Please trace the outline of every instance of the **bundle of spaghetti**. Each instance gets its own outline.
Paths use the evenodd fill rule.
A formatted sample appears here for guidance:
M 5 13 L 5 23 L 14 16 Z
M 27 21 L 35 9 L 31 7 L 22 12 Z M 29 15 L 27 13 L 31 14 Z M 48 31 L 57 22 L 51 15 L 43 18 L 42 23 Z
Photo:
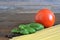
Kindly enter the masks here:
M 58 25 L 53 26 L 49 28 L 48 28 L 38 31 L 35 33 L 27 35 L 20 36 L 14 37 L 11 39 L 9 40 L 58 40 L 56 39 L 60 40 L 60 24 Z

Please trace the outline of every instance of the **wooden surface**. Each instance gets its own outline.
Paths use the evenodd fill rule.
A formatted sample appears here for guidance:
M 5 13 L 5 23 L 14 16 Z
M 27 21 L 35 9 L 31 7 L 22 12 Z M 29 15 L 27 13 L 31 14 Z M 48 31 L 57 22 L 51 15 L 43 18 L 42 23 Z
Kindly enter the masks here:
M 19 13 L 21 14 L 17 13 L 0 13 L 0 40 L 8 40 L 8 38 L 4 37 L 5 35 L 9 33 L 12 28 L 16 27 L 21 23 L 29 23 L 34 21 L 34 19 L 33 19 L 35 15 L 35 13 L 21 13 L 23 14 Z M 58 13 L 54 14 L 56 15 L 56 23 L 54 24 L 60 24 L 60 14 Z

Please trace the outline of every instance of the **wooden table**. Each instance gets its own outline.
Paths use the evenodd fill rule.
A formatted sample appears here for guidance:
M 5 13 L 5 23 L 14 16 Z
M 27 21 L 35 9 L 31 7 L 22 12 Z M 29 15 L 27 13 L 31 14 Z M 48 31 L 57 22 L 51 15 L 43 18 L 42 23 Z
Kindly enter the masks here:
M 34 19 L 33 19 L 35 15 L 35 13 L 0 13 L 0 40 L 7 40 L 9 39 L 4 36 L 9 33 L 12 28 L 17 27 L 19 27 L 17 26 L 21 23 L 29 23 L 34 21 Z M 56 23 L 54 24 L 60 24 L 60 14 L 59 13 L 55 13 L 56 17 Z

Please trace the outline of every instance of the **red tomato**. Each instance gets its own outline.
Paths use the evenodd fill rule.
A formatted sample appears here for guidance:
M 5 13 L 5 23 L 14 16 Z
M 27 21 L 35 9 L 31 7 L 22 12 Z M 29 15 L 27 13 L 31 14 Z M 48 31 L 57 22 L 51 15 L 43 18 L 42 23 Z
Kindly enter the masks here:
M 55 21 L 55 16 L 53 12 L 51 10 L 47 9 L 43 9 L 39 10 L 35 17 L 35 22 L 43 24 L 45 27 L 52 27 L 50 26 L 54 25 Z

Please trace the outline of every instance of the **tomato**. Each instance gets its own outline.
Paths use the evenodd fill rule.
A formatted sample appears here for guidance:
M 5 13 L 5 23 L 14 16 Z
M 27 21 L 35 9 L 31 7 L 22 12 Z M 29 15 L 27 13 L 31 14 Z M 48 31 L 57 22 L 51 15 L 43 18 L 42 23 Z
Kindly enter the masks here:
M 39 10 L 35 17 L 35 22 L 43 24 L 46 28 L 51 27 L 53 24 L 54 26 L 55 20 L 55 16 L 53 12 L 51 10 L 47 9 L 43 9 Z

